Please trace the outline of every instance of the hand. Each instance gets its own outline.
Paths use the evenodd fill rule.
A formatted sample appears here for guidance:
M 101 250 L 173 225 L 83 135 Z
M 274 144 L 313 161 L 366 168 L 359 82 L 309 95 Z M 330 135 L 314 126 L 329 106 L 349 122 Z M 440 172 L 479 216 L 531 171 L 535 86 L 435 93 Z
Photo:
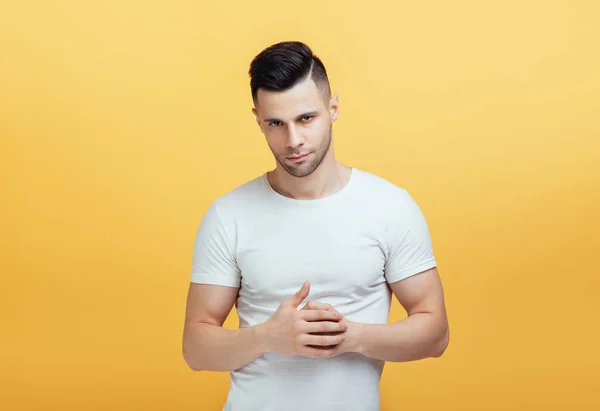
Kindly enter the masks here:
M 320 307 L 315 309 L 306 309 L 298 310 L 298 307 L 308 295 L 311 285 L 306 281 L 300 290 L 282 303 L 273 315 L 258 328 L 265 345 L 265 351 L 289 355 L 299 355 L 314 358 L 328 357 L 334 354 L 337 346 L 343 342 L 345 338 L 346 324 L 341 315 L 330 306 L 311 302 L 312 307 Z
M 335 356 L 340 354 L 349 352 L 362 353 L 360 343 L 361 339 L 361 335 L 364 331 L 361 323 L 353 322 L 342 316 L 341 323 L 345 323 L 344 340 L 338 346 L 329 346 L 324 348 L 330 349 L 327 356 Z M 309 300 L 301 310 L 325 310 L 337 312 L 330 304 L 321 303 L 310 301 Z M 325 332 L 316 334 L 329 335 L 336 335 L 340 332 Z M 323 349 L 324 347 L 316 347 L 314 348 Z
M 333 312 L 338 313 L 330 304 L 322 303 L 312 301 L 308 301 L 301 310 L 324 310 Z M 328 336 L 337 335 L 346 331 L 326 331 L 324 332 L 316 332 L 311 334 L 316 335 L 326 335 Z M 328 348 L 333 348 L 337 345 L 331 345 L 329 346 L 313 346 L 311 347 L 319 349 Z M 343 318 L 339 321 L 345 321 L 345 319 L 340 315 Z

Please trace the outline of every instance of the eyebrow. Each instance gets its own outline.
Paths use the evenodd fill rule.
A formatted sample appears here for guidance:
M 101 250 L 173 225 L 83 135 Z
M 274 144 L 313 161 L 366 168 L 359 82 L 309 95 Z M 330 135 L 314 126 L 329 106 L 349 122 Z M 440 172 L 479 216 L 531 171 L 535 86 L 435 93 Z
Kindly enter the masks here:
M 311 111 L 313 112 L 309 112 L 301 114 L 296 117 L 296 120 L 298 120 L 304 117 L 314 116 L 318 114 L 318 112 L 316 111 Z M 282 120 L 275 118 L 267 118 L 269 119 L 265 119 L 264 122 L 283 122 Z

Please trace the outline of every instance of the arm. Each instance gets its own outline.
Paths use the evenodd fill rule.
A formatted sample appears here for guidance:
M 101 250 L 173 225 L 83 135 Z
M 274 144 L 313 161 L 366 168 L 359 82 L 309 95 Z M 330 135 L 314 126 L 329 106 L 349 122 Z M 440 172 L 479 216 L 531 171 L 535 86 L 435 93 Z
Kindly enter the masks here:
M 262 355 L 263 350 L 256 336 L 255 327 L 231 330 L 222 327 L 224 322 L 234 305 L 238 292 L 238 288 L 204 284 L 197 284 L 191 283 L 188 294 L 183 339 L 183 355 L 186 362 L 192 370 L 231 371 L 242 367 Z
M 377 359 L 394 362 L 403 362 L 442 356 L 449 342 L 449 330 L 441 281 L 436 265 L 428 224 L 418 204 L 407 191 L 403 189 L 397 209 L 396 219 L 390 225 L 385 270 L 385 275 L 391 289 L 399 302 L 407 312 L 407 318 L 392 324 L 358 324 L 354 327 L 348 326 L 348 338 L 354 345 L 351 349 Z M 420 266 L 424 267 L 420 272 L 413 271 Z
M 339 345 L 345 338 L 346 323 L 340 321 L 342 316 L 326 304 L 321 304 L 313 310 L 297 310 L 300 303 L 308 296 L 310 285 L 307 281 L 299 291 L 281 303 L 275 313 L 264 322 L 257 325 L 235 330 L 229 330 L 222 327 L 237 298 L 238 288 L 204 284 L 191 284 L 189 289 L 183 340 L 183 357 L 192 370 L 230 371 L 236 370 L 253 361 L 266 352 L 274 352 L 287 355 L 299 355 L 315 358 L 333 355 L 336 349 L 331 347 Z M 331 333 L 334 335 L 315 335 L 319 333 Z
M 445 306 L 442 286 L 437 269 L 433 268 L 424 272 L 390 284 L 391 289 L 400 303 L 407 311 L 407 318 L 392 324 L 371 324 L 348 322 L 347 341 L 346 350 L 360 353 L 373 358 L 393 362 L 401 362 L 412 361 L 432 357 L 439 357 L 443 354 L 449 343 L 449 329 Z
M 254 328 L 230 330 L 222 327 L 225 320 L 230 313 L 236 301 L 241 281 L 241 275 L 236 263 L 232 244 L 235 239 L 230 234 L 234 231 L 227 229 L 227 220 L 223 221 L 217 210 L 217 203 L 213 202 L 206 212 L 197 231 L 194 246 L 192 269 L 186 307 L 182 346 L 184 360 L 192 370 L 230 371 L 238 369 L 252 361 L 262 354 L 260 345 L 255 340 Z
M 266 352 L 314 357 L 321 357 L 331 353 L 333 348 L 314 348 L 340 344 L 345 337 L 346 325 L 340 321 L 342 317 L 328 306 L 313 310 L 298 310 L 299 304 L 309 295 L 310 283 L 305 283 L 300 290 L 281 303 L 275 313 L 264 322 L 254 326 L 231 330 L 221 327 L 234 306 L 241 283 L 241 273 L 235 258 L 233 228 L 227 229 L 227 220 L 222 221 L 214 202 L 203 217 L 195 239 L 191 282 L 188 293 L 182 347 L 184 359 L 192 370 L 234 371 L 250 363 Z M 313 335 L 313 333 L 336 332 L 339 335 Z

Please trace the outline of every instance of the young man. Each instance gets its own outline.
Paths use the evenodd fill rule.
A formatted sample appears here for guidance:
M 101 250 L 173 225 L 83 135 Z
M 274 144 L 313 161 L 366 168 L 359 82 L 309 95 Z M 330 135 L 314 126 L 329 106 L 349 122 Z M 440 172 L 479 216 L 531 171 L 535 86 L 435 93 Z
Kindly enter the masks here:
M 231 384 L 224 410 L 231 411 L 374 411 L 379 410 L 379 384 L 384 363 L 418 360 L 442 355 L 448 345 L 449 331 L 443 294 L 427 224 L 418 206 L 407 191 L 375 175 L 339 163 L 334 156 L 332 125 L 338 117 L 338 95 L 331 96 L 327 73 L 320 59 L 304 43 L 283 41 L 264 50 L 252 60 L 249 72 L 256 120 L 276 161 L 276 168 L 257 177 L 215 200 L 202 219 L 196 236 L 183 339 L 183 357 L 192 370 L 231 371 Z M 406 310 L 409 317 L 392 324 L 387 324 L 392 293 Z M 221 327 L 235 303 L 240 321 L 239 329 L 231 330 Z

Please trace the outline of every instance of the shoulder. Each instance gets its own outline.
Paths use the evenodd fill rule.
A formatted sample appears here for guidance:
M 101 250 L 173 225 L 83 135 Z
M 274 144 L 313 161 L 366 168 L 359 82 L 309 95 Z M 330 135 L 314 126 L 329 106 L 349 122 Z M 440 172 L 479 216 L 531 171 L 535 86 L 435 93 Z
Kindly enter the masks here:
M 239 185 L 218 197 L 213 200 L 210 207 L 222 220 L 229 220 L 238 218 L 246 214 L 249 210 L 256 209 L 260 202 L 264 201 L 265 196 L 264 173 Z
M 394 224 L 404 221 L 415 221 L 423 218 L 421 209 L 419 204 L 407 188 L 392 180 L 369 172 L 358 170 L 357 175 L 357 185 L 355 203 L 361 204 L 363 208 L 373 213 L 377 213 L 388 224 Z
M 412 199 L 407 189 L 401 185 L 379 175 L 359 169 L 355 169 L 357 180 L 358 193 L 366 199 L 380 206 L 388 204 L 395 208 L 402 204 Z

